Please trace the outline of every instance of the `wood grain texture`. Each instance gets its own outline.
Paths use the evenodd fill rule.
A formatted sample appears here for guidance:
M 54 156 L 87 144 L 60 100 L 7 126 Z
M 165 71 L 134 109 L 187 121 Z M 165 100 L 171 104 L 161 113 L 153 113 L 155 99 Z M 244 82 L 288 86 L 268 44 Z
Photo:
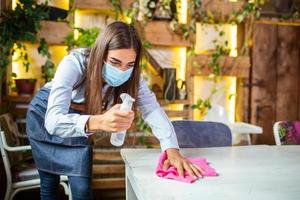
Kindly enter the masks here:
M 138 31 L 144 36 L 145 40 L 149 41 L 152 45 L 167 46 L 174 46 L 172 47 L 179 46 L 191 46 L 191 43 L 187 40 L 185 40 L 183 36 L 175 34 L 170 28 L 170 22 L 166 21 L 153 21 L 148 23 L 144 26 L 140 24 L 137 27 Z
M 278 29 L 278 37 L 277 60 L 277 79 L 276 114 L 276 121 L 285 120 L 295 120 L 300 119 L 298 115 L 299 105 L 300 107 L 299 96 L 300 78 L 299 74 L 300 68 L 300 56 L 299 58 L 300 50 L 300 27 L 292 26 L 280 26 Z
M 220 19 L 223 19 L 228 17 L 234 12 L 241 11 L 243 7 L 245 4 L 246 3 L 242 1 L 232 2 L 228 1 L 230 0 L 202 0 L 202 4 L 203 10 L 207 11 L 205 12 L 211 12 L 215 14 L 213 15 Z
M 245 78 L 249 77 L 250 63 L 250 58 L 247 56 L 229 57 L 231 56 L 223 56 L 219 58 L 219 63 L 221 70 L 221 74 L 225 76 L 235 76 L 241 78 Z M 208 67 L 208 66 L 211 61 L 211 56 L 209 55 L 205 55 L 197 54 L 199 55 L 191 56 L 188 60 L 188 64 L 190 68 L 190 76 L 204 75 L 208 75 L 212 73 L 212 69 Z
M 118 189 L 125 188 L 125 178 L 105 178 L 101 179 L 93 179 L 92 182 L 92 188 L 95 189 Z
M 69 34 L 73 32 L 73 30 L 67 23 L 63 22 L 44 21 L 42 21 L 41 24 L 41 29 L 39 33 L 39 37 L 44 38 L 45 38 L 48 44 L 51 45 L 59 45 L 64 43 L 64 38 Z
M 75 7 L 79 9 L 83 9 L 98 10 L 112 10 L 114 9 L 112 5 L 109 0 L 77 0 L 73 3 L 75 3 Z M 120 1 L 122 9 L 123 8 L 129 8 L 133 1 L 134 0 L 122 0 L 123 1 Z
M 258 135 L 254 137 L 254 143 L 259 144 L 274 144 L 273 129 L 273 125 L 276 121 L 285 120 L 300 120 L 300 115 L 299 100 L 300 92 L 299 86 L 300 80 L 300 43 L 299 39 L 300 35 L 300 26 L 286 25 L 275 25 L 260 23 L 256 23 L 254 31 L 253 66 L 252 89 L 252 113 L 251 122 L 263 127 L 264 131 L 263 135 Z
M 278 35 L 277 33 L 278 27 L 273 25 L 266 25 L 256 24 L 254 28 L 254 32 L 253 59 L 252 95 L 251 104 L 252 110 L 251 123 L 258 125 L 263 127 L 263 134 L 257 136 L 256 134 L 253 138 L 253 142 L 256 144 L 274 144 L 273 133 L 272 127 L 276 119 L 276 73 L 277 59 L 276 61 L 277 53 L 277 41 Z

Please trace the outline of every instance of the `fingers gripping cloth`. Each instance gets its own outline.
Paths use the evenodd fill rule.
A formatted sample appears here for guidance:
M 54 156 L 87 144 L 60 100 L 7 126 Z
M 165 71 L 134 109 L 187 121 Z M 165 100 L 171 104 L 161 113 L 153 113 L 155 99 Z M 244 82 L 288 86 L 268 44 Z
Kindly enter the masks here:
M 183 177 L 179 176 L 177 169 L 173 166 L 171 164 L 167 170 L 165 170 L 163 169 L 163 165 L 165 160 L 167 159 L 167 155 L 166 152 L 163 152 L 160 156 L 158 164 L 156 170 L 156 174 L 159 178 L 160 177 L 167 179 L 171 179 L 179 181 L 188 183 L 192 183 L 195 182 L 194 178 L 191 176 L 185 171 L 184 170 L 184 175 Z M 209 164 L 206 159 L 207 158 L 203 158 L 197 157 L 199 158 L 187 158 L 190 162 L 202 169 L 205 172 L 201 175 L 204 177 L 205 176 L 218 176 L 218 175 L 215 169 L 209 166 Z

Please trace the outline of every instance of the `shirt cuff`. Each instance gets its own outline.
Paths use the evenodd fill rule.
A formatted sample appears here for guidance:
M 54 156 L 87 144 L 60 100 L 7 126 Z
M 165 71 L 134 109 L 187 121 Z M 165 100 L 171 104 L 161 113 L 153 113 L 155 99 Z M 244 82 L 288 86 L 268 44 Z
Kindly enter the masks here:
M 85 126 L 87 122 L 88 118 L 89 120 L 90 115 L 80 115 L 76 124 L 76 130 L 79 134 L 81 136 L 88 137 L 88 136 L 93 134 L 91 133 L 87 133 L 85 130 Z

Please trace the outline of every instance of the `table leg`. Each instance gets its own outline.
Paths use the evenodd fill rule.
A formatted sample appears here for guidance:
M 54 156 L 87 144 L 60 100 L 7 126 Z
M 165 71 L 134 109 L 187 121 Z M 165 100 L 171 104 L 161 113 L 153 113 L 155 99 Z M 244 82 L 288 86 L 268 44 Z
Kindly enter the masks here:
M 128 171 L 129 170 L 127 166 L 126 167 L 126 172 L 125 170 L 126 178 L 126 200 L 138 200 L 138 199 L 136 195 L 130 182 L 128 174 L 129 174 Z
M 251 139 L 250 134 L 247 134 L 248 145 L 251 145 Z

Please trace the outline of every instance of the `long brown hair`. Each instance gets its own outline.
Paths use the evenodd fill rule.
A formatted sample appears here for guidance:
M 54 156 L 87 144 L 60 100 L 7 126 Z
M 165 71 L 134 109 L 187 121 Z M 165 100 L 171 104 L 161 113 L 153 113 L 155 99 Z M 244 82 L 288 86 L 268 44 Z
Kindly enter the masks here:
M 86 77 L 85 106 L 85 113 L 93 115 L 102 113 L 102 88 L 103 84 L 102 71 L 103 62 L 107 56 L 109 50 L 122 49 L 126 49 L 133 48 L 136 54 L 136 58 L 134 67 L 133 72 L 129 80 L 120 86 L 114 88 L 113 92 L 114 100 L 113 104 L 120 103 L 121 101 L 119 97 L 121 93 L 125 92 L 129 94 L 134 98 L 137 99 L 138 93 L 140 74 L 141 43 L 141 41 L 134 27 L 131 25 L 126 24 L 122 22 L 113 22 L 107 26 L 101 33 L 96 40 L 94 46 L 90 50 L 86 70 Z M 136 110 L 136 104 L 134 104 L 134 110 Z

